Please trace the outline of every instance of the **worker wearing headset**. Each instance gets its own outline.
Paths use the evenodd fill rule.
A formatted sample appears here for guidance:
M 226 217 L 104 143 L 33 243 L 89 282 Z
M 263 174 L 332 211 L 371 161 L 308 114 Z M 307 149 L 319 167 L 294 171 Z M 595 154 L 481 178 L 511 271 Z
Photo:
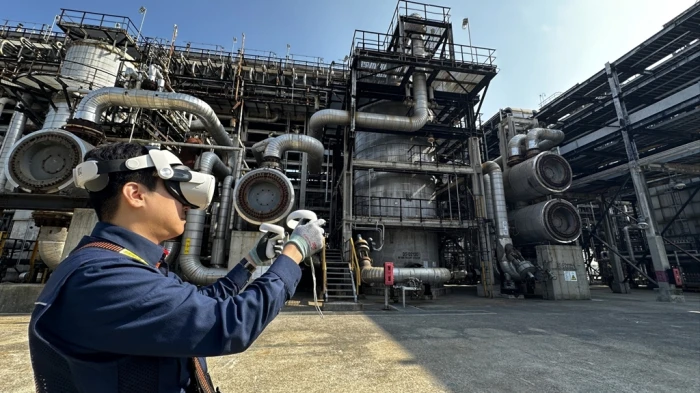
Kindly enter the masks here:
M 159 243 L 183 234 L 187 209 L 205 209 L 211 203 L 216 183 L 211 175 L 190 171 L 172 152 L 146 148 L 136 144 L 120 143 L 99 147 L 87 153 L 84 161 L 73 170 L 76 186 L 86 189 L 99 220 L 90 236 L 86 236 L 53 273 L 37 300 L 29 325 L 29 345 L 37 392 L 216 392 L 207 372 L 204 357 L 240 353 L 248 348 L 293 295 L 301 276 L 299 262 L 323 249 L 324 242 L 324 219 L 296 226 L 286 244 L 275 244 L 280 255 L 266 273 L 251 283 L 242 291 L 258 264 L 270 258 L 266 251 L 274 234 L 265 234 L 244 259 L 225 276 L 207 287 L 197 287 L 183 281 L 169 269 L 164 260 L 166 254 Z

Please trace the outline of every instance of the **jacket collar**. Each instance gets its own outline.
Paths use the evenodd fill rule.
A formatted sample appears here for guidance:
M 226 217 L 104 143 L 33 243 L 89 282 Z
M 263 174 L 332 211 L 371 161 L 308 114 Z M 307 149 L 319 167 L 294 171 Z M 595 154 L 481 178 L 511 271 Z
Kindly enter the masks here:
M 159 245 L 131 231 L 119 226 L 103 222 L 98 222 L 91 233 L 91 237 L 100 238 L 127 249 L 146 261 L 154 267 L 164 256 L 164 249 Z

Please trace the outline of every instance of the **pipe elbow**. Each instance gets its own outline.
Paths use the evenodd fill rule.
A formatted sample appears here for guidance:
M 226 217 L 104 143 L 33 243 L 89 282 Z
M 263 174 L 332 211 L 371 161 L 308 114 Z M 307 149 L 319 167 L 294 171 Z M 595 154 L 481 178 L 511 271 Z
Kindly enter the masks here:
M 286 151 L 296 151 L 308 154 L 309 166 L 309 171 L 315 173 L 319 173 L 322 168 L 324 152 L 324 145 L 317 139 L 307 135 L 291 134 L 285 134 L 273 139 L 267 143 L 264 153 L 263 160 L 268 161 L 273 160 L 280 161 Z
M 492 161 L 488 161 L 483 163 L 482 164 L 482 170 L 485 176 L 495 172 L 501 172 L 501 168 L 496 162 Z

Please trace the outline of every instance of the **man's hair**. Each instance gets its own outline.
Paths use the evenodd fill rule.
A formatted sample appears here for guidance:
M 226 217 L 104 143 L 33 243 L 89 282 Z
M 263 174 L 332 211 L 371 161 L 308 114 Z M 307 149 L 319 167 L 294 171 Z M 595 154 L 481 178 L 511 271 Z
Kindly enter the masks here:
M 116 213 L 119 205 L 120 195 L 125 184 L 129 182 L 135 182 L 144 185 L 148 190 L 152 191 L 156 189 L 158 179 L 153 168 L 140 169 L 142 170 L 108 173 L 109 179 L 107 186 L 103 189 L 97 192 L 88 192 L 90 202 L 96 213 L 99 220 L 103 221 L 112 219 Z M 120 142 L 101 146 L 87 152 L 84 158 L 85 161 L 90 160 L 104 161 L 126 159 L 132 158 L 147 154 L 147 149 L 140 145 L 133 143 L 126 143 Z

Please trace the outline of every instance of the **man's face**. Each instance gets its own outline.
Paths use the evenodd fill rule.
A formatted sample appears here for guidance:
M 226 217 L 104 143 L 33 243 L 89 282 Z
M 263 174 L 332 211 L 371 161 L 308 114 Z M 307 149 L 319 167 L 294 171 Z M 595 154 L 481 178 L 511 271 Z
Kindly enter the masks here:
M 186 216 L 189 207 L 184 206 L 169 193 L 164 184 L 163 180 L 159 179 L 155 190 L 149 193 L 148 208 L 148 215 L 152 218 L 153 232 L 159 234 L 161 239 L 169 239 L 181 235 L 184 231 Z

